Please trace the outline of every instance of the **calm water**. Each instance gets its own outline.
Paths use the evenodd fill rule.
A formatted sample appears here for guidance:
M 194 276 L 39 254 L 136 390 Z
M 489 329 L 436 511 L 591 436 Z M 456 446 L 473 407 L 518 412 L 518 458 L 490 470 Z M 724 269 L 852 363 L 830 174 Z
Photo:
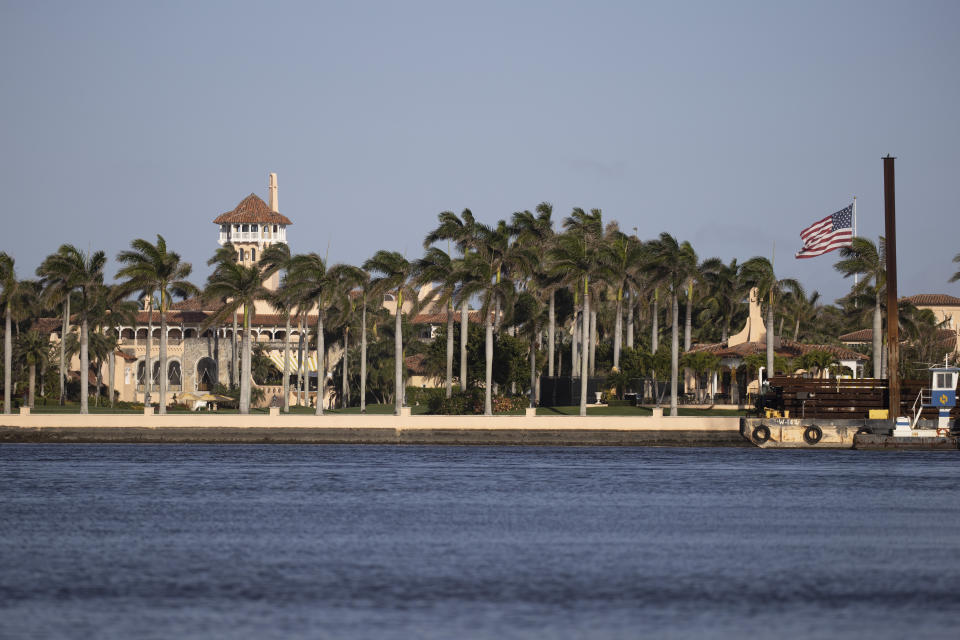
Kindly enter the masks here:
M 750 449 L 361 447 L 273 446 L 2 445 L 0 457 L 0 637 L 145 638 L 601 638 L 764 637 L 957 638 L 960 601 L 960 455 L 944 453 L 791 452 Z

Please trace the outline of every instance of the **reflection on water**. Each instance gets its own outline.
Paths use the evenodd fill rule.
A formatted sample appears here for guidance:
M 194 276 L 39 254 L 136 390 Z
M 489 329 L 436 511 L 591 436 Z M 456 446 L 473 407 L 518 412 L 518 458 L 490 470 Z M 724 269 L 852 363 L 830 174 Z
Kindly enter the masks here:
M 955 613 L 960 602 L 960 468 L 956 454 L 777 451 L 733 449 L 268 446 L 0 445 L 0 637 L 245 637 L 530 638 L 738 637 L 956 637 Z

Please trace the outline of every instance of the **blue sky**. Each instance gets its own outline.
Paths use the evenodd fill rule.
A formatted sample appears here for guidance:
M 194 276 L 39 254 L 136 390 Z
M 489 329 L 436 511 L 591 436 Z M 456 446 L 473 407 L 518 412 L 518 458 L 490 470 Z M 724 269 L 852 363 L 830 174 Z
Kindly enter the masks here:
M 490 223 L 545 200 L 553 203 L 558 224 L 573 206 L 596 207 L 645 239 L 665 231 L 692 242 L 701 257 L 744 258 L 775 253 L 777 271 L 834 300 L 851 284 L 833 271 L 835 255 L 795 261 L 800 229 L 858 198 L 859 234 L 874 238 L 883 233 L 882 155 L 896 155 L 900 293 L 942 292 L 960 296 L 960 284 L 946 281 L 957 270 L 960 157 L 960 3 L 954 2 L 470 2 L 116 2 L 0 2 L 0 189 L 5 199 L 0 249 L 16 257 L 19 276 L 30 276 L 43 257 L 65 242 L 106 251 L 111 260 L 136 237 L 163 236 L 205 278 L 218 233 L 211 221 L 253 191 L 266 200 L 268 172 L 279 173 L 280 210 L 295 222 L 288 234 L 292 250 L 328 252 L 331 260 L 359 263 L 383 247 L 419 257 L 422 240 L 441 210 L 468 208 Z

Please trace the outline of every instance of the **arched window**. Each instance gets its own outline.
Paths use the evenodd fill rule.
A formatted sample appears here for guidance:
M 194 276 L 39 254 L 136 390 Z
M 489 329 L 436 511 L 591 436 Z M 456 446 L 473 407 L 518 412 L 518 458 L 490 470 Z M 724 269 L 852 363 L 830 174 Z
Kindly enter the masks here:
M 238 262 L 243 262 L 244 257 L 244 253 L 243 249 L 239 249 L 241 250 L 238 250 Z
M 145 385 L 145 371 L 146 369 L 144 361 L 139 361 L 137 367 L 137 385 Z
M 197 374 L 196 378 L 198 391 L 208 391 L 212 390 L 217 380 L 217 373 L 216 364 L 214 360 L 208 357 L 204 357 L 199 360 L 197 364 Z
M 158 385 L 160 378 L 160 364 L 159 360 L 153 362 L 153 367 L 152 365 L 153 373 L 152 383 L 154 386 Z
M 242 232 L 246 232 L 245 233 L 249 231 L 249 225 L 247 224 L 243 224 L 241 228 Z
M 391 294 L 387 293 L 385 293 L 383 297 L 384 302 L 391 302 L 395 301 L 395 297 Z
M 259 225 L 257 224 L 252 224 L 250 228 L 251 231 L 254 232 L 258 232 L 259 230 Z
M 250 252 L 250 257 L 251 261 L 256 261 L 256 249 L 251 249 Z
M 273 234 L 277 234 L 278 230 L 278 226 L 276 225 L 277 224 L 273 225 Z
M 174 386 L 180 386 L 182 383 L 182 378 L 181 363 L 178 361 L 171 361 L 168 366 L 168 384 Z

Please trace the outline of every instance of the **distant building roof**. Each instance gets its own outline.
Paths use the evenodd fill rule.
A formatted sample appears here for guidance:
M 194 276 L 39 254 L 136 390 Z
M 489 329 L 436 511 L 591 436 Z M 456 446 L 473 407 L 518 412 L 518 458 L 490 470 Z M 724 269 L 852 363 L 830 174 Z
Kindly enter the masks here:
M 873 329 L 862 329 L 839 336 L 839 341 L 846 343 L 871 343 L 873 336 Z
M 775 347 L 775 353 L 781 356 L 792 358 L 799 356 L 811 351 L 827 351 L 840 360 L 868 360 L 867 356 L 845 348 L 831 345 L 808 344 L 786 340 L 781 340 L 779 346 Z M 730 347 L 723 343 L 696 345 L 692 346 L 691 351 L 713 353 L 721 357 L 738 357 L 742 358 L 753 353 L 766 353 L 766 341 L 743 343 Z
M 255 223 L 278 224 L 288 225 L 293 224 L 287 217 L 277 212 L 272 211 L 266 203 L 256 195 L 252 193 L 244 199 L 231 211 L 222 214 L 213 220 L 214 224 Z
M 960 298 L 945 294 L 919 294 L 904 298 L 904 300 L 908 301 L 915 306 L 960 306 Z

